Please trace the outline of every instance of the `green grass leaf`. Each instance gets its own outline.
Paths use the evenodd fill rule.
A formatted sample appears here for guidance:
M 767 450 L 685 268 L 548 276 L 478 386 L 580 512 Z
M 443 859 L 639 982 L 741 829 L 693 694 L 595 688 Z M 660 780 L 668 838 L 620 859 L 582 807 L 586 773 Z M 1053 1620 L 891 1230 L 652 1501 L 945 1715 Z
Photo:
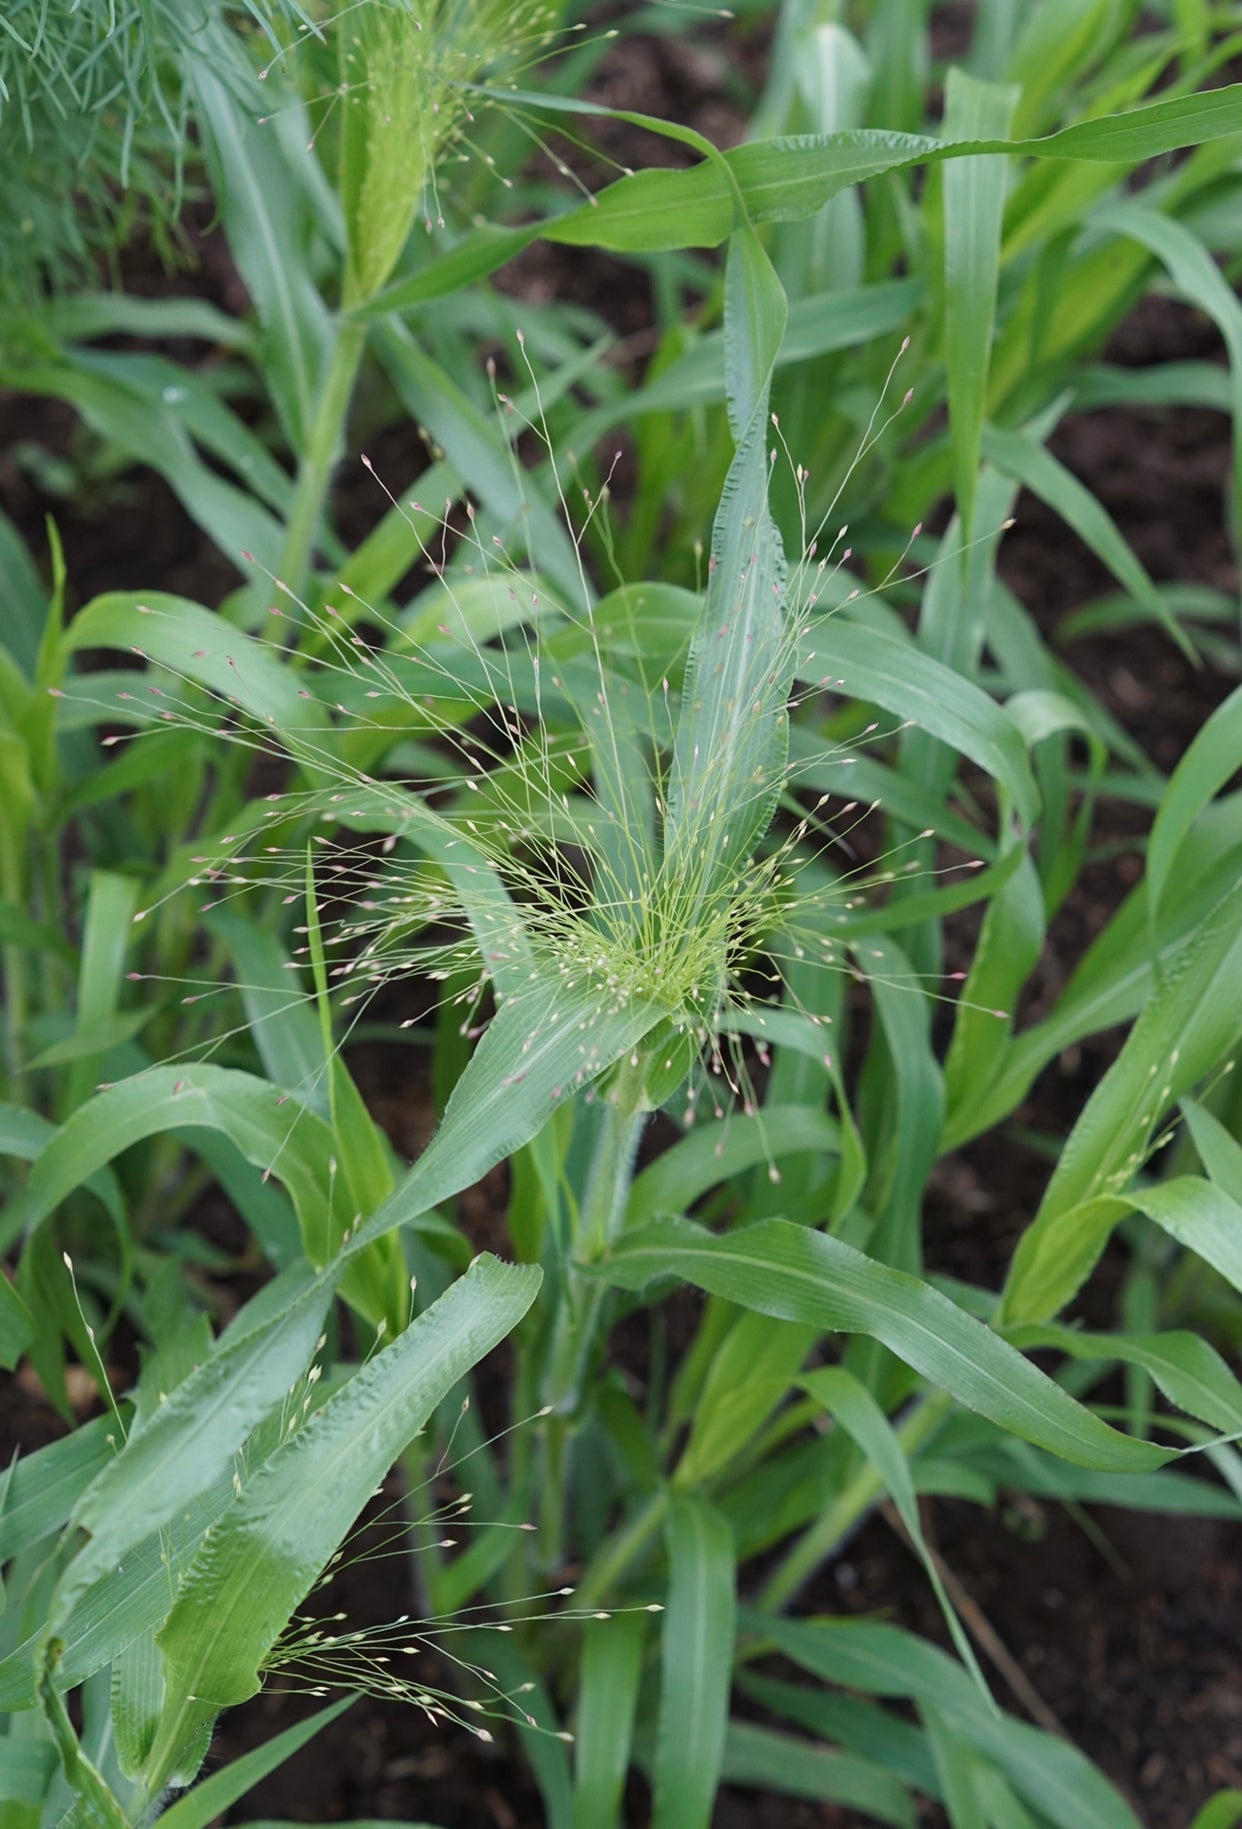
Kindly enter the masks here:
M 5 644 L 20 670 L 33 680 L 39 662 L 41 638 L 48 616 L 48 597 L 28 548 L 10 519 L 0 512 L 0 608 L 4 615 Z
M 329 1108 L 325 1054 L 321 1028 L 300 989 L 290 986 L 287 952 L 275 935 L 232 908 L 216 908 L 204 918 L 208 931 L 222 940 L 234 962 L 248 1026 L 267 1078 L 326 1119 Z M 139 747 L 149 747 L 150 738 Z
M 978 157 L 949 161 L 944 171 L 944 307 L 949 419 L 953 450 L 956 502 L 965 542 L 972 536 L 989 361 L 994 329 L 1007 165 L 999 157 Z M 1003 138 L 1008 133 L 1018 95 L 1017 89 L 983 82 L 954 65 L 946 80 L 944 128 L 946 139 Z
M 1028 1226 L 1015 1249 L 999 1319 L 1005 1326 L 1049 1318 L 1061 1311 L 1094 1270 L 1113 1231 L 1130 1210 L 1130 1200 L 1119 1194 L 1105 1193 L 1039 1216 Z
M 653 1778 L 654 1797 L 652 1829 L 708 1829 L 720 1774 L 727 1731 L 733 1652 L 735 1602 L 735 1553 L 730 1526 L 704 1497 L 690 1493 L 675 1493 L 670 1502 L 666 1527 L 670 1572 L 662 1639 L 662 1675 Z
M 206 1361 L 181 1382 L 96 1478 L 74 1508 L 73 1522 L 91 1534 L 60 1580 L 50 1608 L 51 1625 L 58 1628 L 83 1593 L 126 1559 L 128 1552 L 224 1475 L 258 1423 L 281 1402 L 309 1366 L 333 1293 L 327 1280 L 312 1280 L 302 1263 L 268 1286 L 240 1314 Z
M 1181 1104 L 1195 1148 L 1210 1179 L 1234 1200 L 1242 1205 L 1242 1146 L 1219 1119 L 1194 1100 L 1184 1099 Z
M 944 1104 L 942 1074 L 931 1048 L 931 1006 L 904 953 L 890 940 L 877 938 L 854 952 L 859 966 L 870 981 L 878 1023 L 866 1064 L 860 1109 L 865 1119 L 864 1137 L 870 1168 L 864 1199 L 876 1215 L 876 1229 L 869 1243 L 875 1256 L 901 1270 L 917 1273 L 921 1266 L 921 1210 L 927 1178 L 936 1157 Z
M 132 937 L 132 921 L 141 885 L 132 877 L 110 871 L 96 870 L 91 873 L 78 979 L 75 1033 L 69 1045 L 78 1044 L 75 1054 L 61 1056 L 74 1061 L 65 1092 L 65 1109 L 72 1110 L 89 1095 L 103 1054 L 114 1042 L 108 1038 L 112 1027 L 119 1025 L 116 1041 L 128 1039 L 142 1024 L 118 1013 L 126 954 Z
M 1034 822 L 1038 808 L 1038 796 L 1022 736 L 1005 712 L 971 681 L 907 643 L 879 629 L 865 627 L 837 614 L 817 619 L 806 635 L 798 664 L 798 677 L 805 685 L 840 675 L 845 693 L 911 721 L 979 765 L 1004 788 L 1017 815 L 1027 826 Z
M 634 1048 L 664 1014 L 654 1005 L 624 1000 L 619 1004 L 589 983 L 578 986 L 535 974 L 533 980 L 504 1000 L 453 1091 L 441 1123 L 424 1152 L 387 1202 L 354 1234 L 345 1250 L 351 1256 L 396 1226 L 410 1222 L 482 1178 L 487 1170 L 531 1140 L 560 1106 Z
M 763 1792 L 818 1800 L 860 1812 L 866 1821 L 892 1825 L 894 1829 L 916 1829 L 916 1807 L 902 1783 L 882 1766 L 825 1745 L 821 1745 L 745 1721 L 730 1720 L 721 1773 L 723 1783 L 755 1788 Z
M 1133 1204 L 1183 1246 L 1193 1251 L 1242 1292 L 1242 1205 L 1213 1183 L 1193 1176 L 1182 1176 L 1134 1191 L 1129 1197 Z
M 930 1583 L 961 1660 L 974 1677 L 984 1698 L 990 1702 L 990 1693 L 967 1636 L 951 1604 L 936 1563 L 925 1540 L 912 1475 L 898 1435 L 870 1391 L 844 1366 L 829 1366 L 805 1375 L 799 1380 L 800 1387 L 848 1432 L 880 1477 L 895 1506 Z
M 690 1435 L 674 1475 L 679 1487 L 702 1486 L 744 1450 L 759 1429 L 783 1400 L 815 1339 L 815 1329 L 786 1321 L 774 1325 L 769 1317 L 745 1311 L 736 1317 L 714 1354 L 701 1390 L 695 1401 Z
M 155 1631 L 166 1617 L 170 1602 L 170 1571 L 183 1571 L 196 1553 L 205 1531 L 218 1520 L 233 1495 L 228 1478 L 182 1507 L 170 1524 L 145 1538 L 127 1554 L 125 1562 L 84 1593 L 73 1608 L 59 1635 L 66 1649 L 54 1675 L 57 1687 L 69 1691 L 114 1661 L 141 1635 Z M 36 1699 L 36 1665 L 47 1640 L 41 1625 L 0 1662 L 0 1708 L 12 1711 L 32 1707 Z
M 281 518 L 288 514 L 293 494 L 293 484 L 268 447 L 227 404 L 220 391 L 192 369 L 150 353 L 74 349 L 65 353 L 76 369 L 111 382 L 134 397 L 150 417 L 170 427 L 183 427 L 197 449 L 228 468 L 245 490 Z
M 11 1371 L 33 1338 L 34 1324 L 30 1312 L 21 1296 L 5 1276 L 0 1275 L 0 1367 Z
M 324 949 L 312 849 L 308 843 L 306 854 L 306 906 L 308 945 L 318 1004 L 321 1052 L 327 1068 L 332 1133 L 349 1213 L 346 1229 L 377 1210 L 392 1192 L 395 1179 L 388 1141 L 371 1116 L 342 1056 L 334 1047 L 327 961 Z M 409 1318 L 409 1273 L 399 1240 L 389 1234 L 355 1257 L 341 1281 L 341 1292 L 375 1328 L 383 1324 L 391 1334 L 400 1333 Z
M 71 966 L 77 962 L 72 946 L 64 936 L 47 928 L 36 921 L 22 909 L 10 902 L 0 902 L 0 943 L 20 947 L 28 951 L 50 953 Z
M 49 331 L 60 340 L 88 343 L 107 336 L 125 336 L 149 340 L 189 338 L 213 346 L 255 354 L 255 339 L 252 329 L 237 317 L 204 299 L 189 297 L 149 297 L 127 292 L 83 292 L 53 297 L 43 306 Z
M 331 1703 L 308 1718 L 274 1736 L 258 1748 L 235 1759 L 224 1769 L 213 1774 L 161 1813 L 159 1820 L 168 1829 L 209 1829 L 209 1825 L 352 1705 L 356 1697 L 348 1694 Z
M 1131 1019 L 1145 1009 L 1165 974 L 1178 969 L 1177 961 L 1213 921 L 1242 874 L 1242 824 L 1236 816 L 1242 809 L 1224 806 L 1205 815 L 1186 843 L 1178 878 L 1179 896 L 1167 898 L 1158 918 L 1154 946 L 1147 923 L 1145 889 L 1136 890 L 1085 953 L 1049 1016 L 1015 1038 L 986 1083 L 959 1087 L 959 1098 L 946 1125 L 941 1149 L 951 1149 L 1002 1120 L 1021 1102 L 1041 1068 L 1082 1037 Z
M 834 1742 L 888 1772 L 892 1778 L 934 1796 L 937 1778 L 923 1732 L 912 1723 L 857 1696 L 835 1692 L 819 1684 L 815 1688 L 757 1674 L 744 1664 L 738 1674 L 738 1687 L 772 1713 L 805 1729 L 820 1741 Z
M 982 448 L 987 459 L 1046 503 L 1069 525 L 1169 635 L 1192 663 L 1196 657 L 1192 645 L 1176 620 L 1172 617 L 1147 572 L 1098 498 L 1037 440 L 1023 432 L 988 426 L 983 431 Z
M 129 377 L 66 360 L 22 366 L 8 377 L 25 392 L 42 394 L 67 401 L 105 443 L 119 445 L 133 460 L 154 469 L 170 483 L 190 518 L 229 556 L 246 549 L 255 552 L 268 565 L 276 565 L 280 539 L 278 522 L 253 493 L 224 478 L 198 454 L 188 429 L 166 401 L 154 401 L 140 388 L 129 384 Z M 74 635 L 74 623 L 66 633 Z
M 113 1662 L 111 1669 L 111 1725 L 118 1763 L 127 1778 L 136 1779 L 150 1753 L 159 1719 L 163 1693 L 162 1658 L 154 1642 L 154 1631 L 150 1630 L 135 1638 Z
M 428 356 L 402 324 L 388 323 L 377 336 L 378 349 L 403 405 L 416 422 L 429 428 L 470 495 L 518 530 L 521 541 L 538 560 L 539 568 L 570 601 L 581 605 L 591 591 L 571 539 L 544 501 L 523 486 L 516 463 L 495 418 L 485 415 L 456 381 Z
M 10 1806 L 25 1805 L 31 1814 L 22 1816 L 21 1822 L 38 1821 L 39 1809 L 47 1796 L 56 1767 L 56 1751 L 49 1740 L 19 1737 L 11 1732 L 0 1742 L 0 1801 L 5 1807 L 7 1821 L 19 1820 Z
M 785 1104 L 765 1107 L 761 1113 L 732 1115 L 726 1126 L 713 1120 L 696 1127 L 661 1153 L 634 1178 L 626 1211 L 626 1226 L 637 1227 L 662 1214 L 681 1214 L 713 1187 L 732 1180 L 751 1168 L 799 1152 L 838 1153 L 840 1142 L 839 1126 L 825 1113 L 805 1105 Z M 813 1057 L 818 1060 L 823 1051 L 820 1045 Z
M 189 679 L 209 690 L 223 707 L 233 702 L 243 707 L 261 727 L 277 726 L 296 754 L 316 758 L 325 720 L 322 705 L 302 697 L 299 677 L 278 658 L 279 651 L 255 640 L 196 603 L 165 593 L 109 592 L 93 599 L 73 619 L 64 637 L 67 651 L 112 647 L 150 659 L 169 670 L 174 680 L 166 689 L 171 704 L 178 702 L 180 681 Z M 159 717 L 155 706 L 145 708 L 153 723 Z M 299 749 L 296 735 L 305 729 L 307 739 Z
M 959 1002 L 945 1064 L 945 1095 L 950 1124 L 961 1106 L 968 1108 L 982 1086 L 987 1086 L 1008 1051 L 1018 997 L 1041 953 L 1045 932 L 1045 905 L 1037 871 L 1019 836 L 1012 834 L 1008 843 L 1018 868 L 988 902 L 976 949 Z
M 931 1701 L 923 1700 L 919 1712 L 935 1759 L 942 1797 L 952 1829 L 989 1829 L 980 1804 L 976 1783 L 980 1762 Z
M 53 1679 L 63 1647 L 55 1640 L 47 1646 L 39 1680 L 39 1696 L 74 1803 L 66 1818 L 62 1819 L 65 1829 L 127 1829 L 126 1817 L 117 1798 L 102 1775 L 83 1751 L 72 1725 L 62 1697 Z
M 465 1373 L 521 1319 L 536 1295 L 542 1273 L 533 1266 L 508 1266 L 484 1255 L 400 1336 L 313 1411 L 235 1496 L 183 1578 L 157 1640 L 165 1655 L 166 1707 L 148 1769 L 153 1787 L 165 1783 L 217 1710 L 257 1692 L 263 1665 L 295 1611 L 393 1460 Z
M 1163 265 L 1173 283 L 1189 303 L 1213 318 L 1226 344 L 1230 363 L 1230 399 L 1234 430 L 1234 455 L 1233 508 L 1235 529 L 1242 511 L 1242 305 L 1207 247 L 1186 225 L 1131 198 L 1110 204 L 1094 214 L 1092 221 L 1108 230 L 1131 237 L 1149 249 Z
M 114 1456 L 118 1446 L 108 1438 L 116 1431 L 112 1416 L 99 1416 L 46 1447 L 18 1457 L 2 1478 L 3 1503 L 0 1507 L 0 1561 L 6 1562 L 23 1550 L 61 1527 L 80 1495 Z
M 86 810 L 168 776 L 182 764 L 201 756 L 205 739 L 198 731 L 167 728 L 146 730 L 142 743 L 126 743 L 115 761 L 78 781 L 58 802 L 55 811 L 57 824 L 63 826 Z M 58 722 L 63 733 L 68 723 L 66 713 L 75 686 L 72 680 L 60 702 Z M 90 691 L 99 677 L 89 673 L 77 680 L 78 690 Z M 90 715 L 92 723 L 100 723 L 104 716 L 97 702 Z
M 1117 1058 L 1091 1096 L 1061 1154 L 1035 1218 L 1018 1245 L 1002 1299 L 1001 1315 L 1006 1323 L 1047 1320 L 1069 1301 L 1095 1262 L 1110 1231 L 1134 1199 L 1128 1187 L 1150 1149 L 1163 1114 L 1235 1048 L 1242 1029 L 1242 888 L 1234 888 L 1202 919 L 1193 937 L 1168 967 Z
M 924 1282 L 875 1262 L 841 1241 L 776 1218 L 721 1237 L 683 1220 L 664 1220 L 622 1237 L 595 1271 L 620 1286 L 639 1290 L 657 1278 L 673 1276 L 762 1313 L 810 1324 L 826 1332 L 862 1333 L 873 1337 L 970 1410 L 1072 1462 L 1124 1472 L 1158 1468 L 1173 1452 L 1124 1436 L 1083 1407 L 999 1337 Z
M 1022 1797 L 1060 1829 L 1141 1829 L 1138 1820 L 1112 1785 L 1076 1748 L 1007 1715 L 995 1715 L 987 1708 L 967 1673 L 942 1651 L 915 1636 L 882 1624 L 836 1621 L 795 1622 L 747 1612 L 743 1625 L 822 1680 L 871 1694 L 929 1702 L 940 1711 L 953 1732 L 1000 1768 Z
M 1237 133 L 1242 84 L 1206 93 L 1154 102 L 1116 116 L 1085 122 L 1042 138 L 1023 140 L 987 139 L 947 142 L 890 130 L 859 129 L 828 136 L 802 136 L 746 144 L 724 155 L 752 221 L 802 220 L 816 213 L 831 197 L 850 186 L 901 167 L 993 153 L 1131 165 L 1166 152 Z M 720 244 L 734 228 L 734 197 L 728 180 L 715 163 L 705 162 L 686 171 L 641 171 L 608 187 L 589 204 L 550 222 L 544 231 L 552 240 L 632 252 Z
M 898 332 L 916 315 L 924 300 L 924 288 L 918 279 L 897 279 L 790 302 L 785 335 L 775 358 L 774 373 L 805 363 L 818 356 L 852 348 Z M 621 421 L 627 424 L 646 413 L 677 411 L 724 400 L 727 386 L 723 331 L 703 334 L 680 356 L 637 389 L 584 414 L 575 427 L 574 438 L 585 445 Z
M 230 91 L 203 59 L 196 57 L 189 66 L 196 110 L 214 180 L 213 189 L 228 234 L 230 250 L 254 302 L 262 330 L 262 369 L 293 449 L 302 451 L 317 407 L 317 391 L 327 365 L 332 333 L 330 316 L 316 288 L 300 242 L 299 201 L 277 143 L 254 120 L 246 118 Z
M 1191 1829 L 1233 1829 L 1242 1819 L 1242 1791 L 1235 1789 L 1221 1790 L 1197 1812 L 1191 1825 Z
M 639 1612 L 592 1623 L 586 1627 L 579 1687 L 575 1745 L 574 1829 L 615 1829 L 630 1757 L 632 1733 L 642 1667 L 642 1653 L 648 1623 L 647 1616 Z
M 33 1167 L 27 1191 L 28 1224 L 35 1227 L 78 1187 L 132 1144 L 154 1135 L 203 1127 L 225 1133 L 249 1163 L 278 1177 L 287 1188 L 302 1222 L 307 1249 L 319 1257 L 331 1241 L 327 1233 L 332 1133 L 311 1111 L 286 1111 L 281 1091 L 255 1076 L 209 1065 L 152 1068 L 106 1089 L 78 1108 L 47 1142 Z
M 1022 1350 L 1048 1347 L 1082 1360 L 1118 1361 L 1147 1371 L 1167 1398 L 1190 1415 L 1226 1434 L 1242 1433 L 1242 1386 L 1218 1353 L 1204 1338 L 1190 1332 L 1174 1331 L 1152 1334 L 1098 1334 L 1053 1324 L 1019 1326 L 1008 1330 L 1007 1337 Z
M 663 867 L 672 878 L 700 882 L 705 898 L 748 857 L 772 816 L 780 771 L 786 757 L 786 701 L 793 659 L 783 620 L 784 553 L 768 504 L 768 390 L 787 315 L 784 294 L 767 256 L 749 227 L 737 230 L 730 244 L 726 274 L 725 339 L 726 393 L 736 446 L 714 526 L 707 598 L 692 641 L 674 746 Z M 692 906 L 685 917 L 693 923 L 699 911 Z
M 1147 872 L 1149 919 L 1154 922 L 1184 839 L 1195 819 L 1242 764 L 1242 687 L 1238 688 L 1214 711 L 1197 734 L 1171 776 L 1152 825 L 1147 852 Z

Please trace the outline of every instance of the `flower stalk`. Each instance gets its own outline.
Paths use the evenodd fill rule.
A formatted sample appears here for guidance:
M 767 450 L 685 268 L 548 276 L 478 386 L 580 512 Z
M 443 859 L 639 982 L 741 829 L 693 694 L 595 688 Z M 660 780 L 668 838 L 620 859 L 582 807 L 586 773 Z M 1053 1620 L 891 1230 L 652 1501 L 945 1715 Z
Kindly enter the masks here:
M 573 1242 L 572 1260 L 565 1268 L 565 1296 L 557 1311 L 544 1396 L 551 1410 L 544 1427 L 544 1476 L 541 1489 L 541 1553 L 546 1567 L 555 1568 L 562 1557 L 565 1539 L 566 1461 L 570 1433 L 583 1406 L 606 1289 L 603 1284 L 576 1267 L 600 1260 L 621 1228 L 628 1202 L 638 1148 L 650 1109 L 646 1096 L 646 1058 L 636 1051 L 621 1064 L 601 1107 L 599 1132 Z
M 345 426 L 366 343 L 366 325 L 344 315 L 338 321 L 335 338 L 317 408 L 298 467 L 297 480 L 280 561 L 280 577 L 294 595 L 303 597 L 313 567 L 315 551 L 331 483 L 332 471 L 344 445 Z

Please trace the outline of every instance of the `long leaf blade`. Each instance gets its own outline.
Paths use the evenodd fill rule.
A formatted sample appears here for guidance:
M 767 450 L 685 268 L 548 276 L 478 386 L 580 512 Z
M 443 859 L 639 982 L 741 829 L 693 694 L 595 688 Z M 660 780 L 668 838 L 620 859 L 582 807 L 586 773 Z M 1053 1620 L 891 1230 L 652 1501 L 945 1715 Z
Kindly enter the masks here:
M 534 1299 L 541 1277 L 537 1267 L 505 1265 L 484 1256 L 395 1342 L 376 1356 L 316 1412 L 240 1493 L 187 1573 L 160 1636 L 173 1709 L 190 1697 L 222 1707 L 256 1692 L 261 1664 L 296 1608 L 395 1456 L 459 1379 L 516 1324 Z
M 657 1277 L 673 1276 L 760 1312 L 815 1325 L 823 1330 L 864 1333 L 877 1339 L 968 1408 L 1073 1463 L 1125 1472 L 1156 1468 L 1172 1457 L 1172 1452 L 1122 1435 L 1082 1406 L 998 1336 L 920 1280 L 876 1263 L 842 1241 L 775 1218 L 720 1237 L 684 1220 L 662 1220 L 621 1239 L 597 1272 L 623 1287 L 641 1288 Z
M 735 1608 L 735 1552 L 729 1524 L 698 1494 L 677 1493 L 670 1503 L 667 1532 L 671 1574 L 662 1643 L 662 1684 L 655 1757 L 653 1829 L 707 1829 L 723 1759 L 731 1681 Z

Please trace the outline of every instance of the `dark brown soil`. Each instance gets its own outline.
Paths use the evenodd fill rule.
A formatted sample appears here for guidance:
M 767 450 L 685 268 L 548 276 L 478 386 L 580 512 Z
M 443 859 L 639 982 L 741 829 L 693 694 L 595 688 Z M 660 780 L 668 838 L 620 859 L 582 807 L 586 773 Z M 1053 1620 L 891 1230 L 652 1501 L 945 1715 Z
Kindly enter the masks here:
M 1186 1829 L 1195 1811 L 1216 1789 L 1242 1783 L 1242 1661 L 1237 1640 L 1242 1598 L 1235 1526 L 1217 1520 L 1164 1518 L 1100 1507 L 1091 1508 L 1089 1526 L 1098 1541 L 1060 1507 L 1024 1501 L 987 1516 L 960 1502 L 939 1501 L 928 1510 L 935 1541 L 952 1570 L 1051 1714 L 1125 1794 L 1149 1829 Z M 903 1579 L 899 1559 L 913 1562 L 879 1518 L 863 1532 L 834 1572 L 837 1610 L 882 1613 L 943 1642 L 943 1625 L 921 1575 Z M 998 1702 L 1021 1717 L 1025 1709 L 994 1666 L 987 1672 Z

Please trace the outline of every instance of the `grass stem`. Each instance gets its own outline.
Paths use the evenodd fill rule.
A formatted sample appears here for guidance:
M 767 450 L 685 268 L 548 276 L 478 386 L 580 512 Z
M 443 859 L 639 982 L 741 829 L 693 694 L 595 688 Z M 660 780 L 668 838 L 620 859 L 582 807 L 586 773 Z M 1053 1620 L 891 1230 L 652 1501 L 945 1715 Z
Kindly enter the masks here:
M 27 951 L 20 943 L 3 947 L 4 1029 L 4 1076 L 8 1099 L 15 1105 L 27 1104 L 26 1078 L 23 1065 L 23 1039 L 28 1005 Z M 25 834 L 18 834 L 0 820 L 0 898 L 19 910 L 25 907 L 25 891 L 22 855 Z
M 593 1345 L 606 1291 L 602 1282 L 582 1275 L 572 1262 L 566 1269 L 567 1299 L 558 1315 L 552 1345 L 545 1401 L 554 1407 L 544 1430 L 544 1472 L 540 1504 L 540 1549 L 545 1568 L 558 1566 L 564 1542 L 568 1435 L 570 1419 L 582 1406 Z M 575 1261 L 589 1263 L 602 1257 L 621 1226 L 628 1201 L 637 1151 L 647 1114 L 642 1094 L 641 1067 L 625 1064 L 601 1112 L 601 1124 L 572 1250 Z
M 294 497 L 280 560 L 279 577 L 295 597 L 303 597 L 310 575 L 333 468 L 341 449 L 351 398 L 364 351 L 367 331 L 365 325 L 345 316 L 339 321 L 333 349 L 299 466 Z
M 807 1529 L 781 1561 L 760 1595 L 759 1606 L 767 1611 L 779 1611 L 791 1601 L 822 1564 L 832 1555 L 847 1535 L 882 1496 L 886 1488 L 873 1463 L 865 1463 L 825 1513 Z M 912 1407 L 895 1431 L 904 1453 L 910 1457 L 936 1434 L 953 1411 L 955 1399 L 947 1392 L 934 1390 Z
M 575 1592 L 575 1607 L 588 1610 L 595 1608 L 616 1592 L 622 1578 L 644 1551 L 662 1523 L 669 1501 L 669 1487 L 661 1486 L 623 1528 L 604 1543 L 589 1565 Z

